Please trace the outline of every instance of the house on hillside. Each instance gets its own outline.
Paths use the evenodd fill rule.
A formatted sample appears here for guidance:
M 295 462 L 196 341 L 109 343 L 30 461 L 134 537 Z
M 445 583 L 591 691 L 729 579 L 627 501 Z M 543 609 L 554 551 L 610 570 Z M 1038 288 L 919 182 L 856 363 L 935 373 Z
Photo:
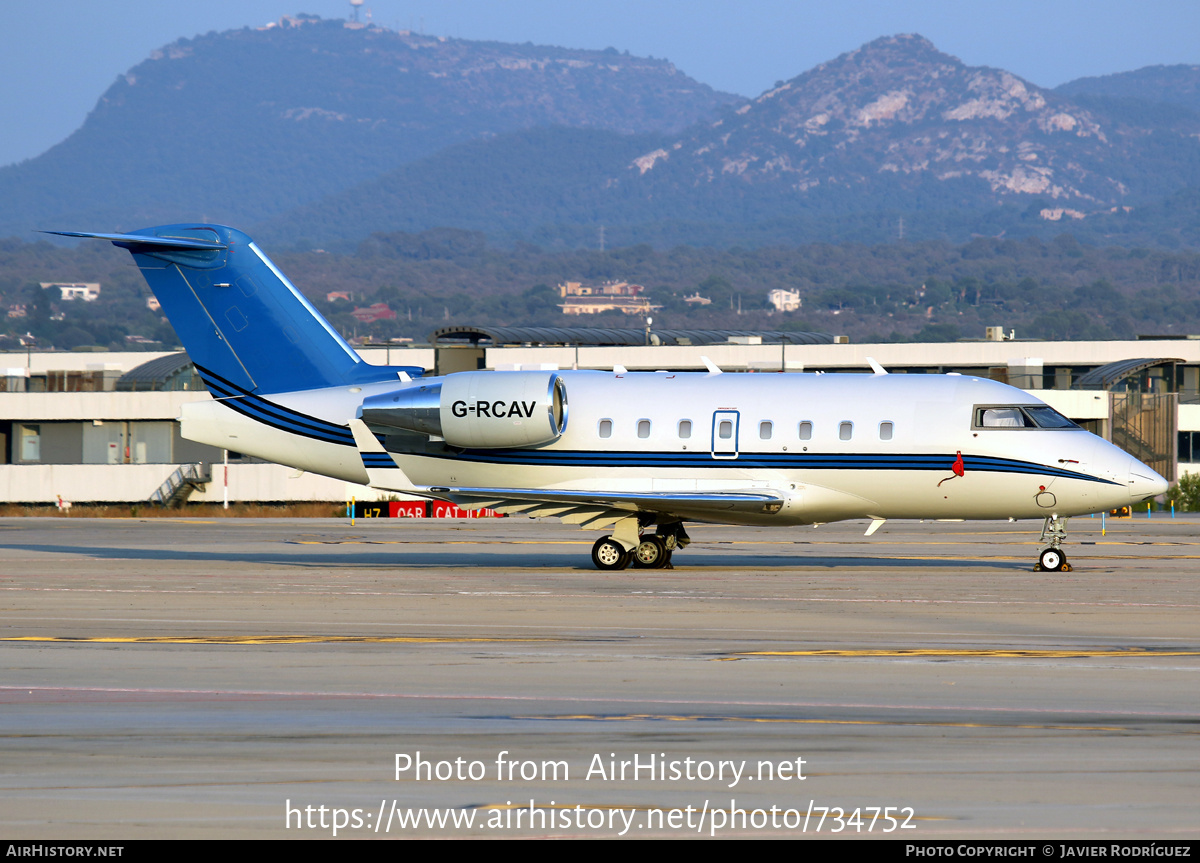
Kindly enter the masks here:
M 642 286 L 622 281 L 610 281 L 597 286 L 586 285 L 580 282 L 566 282 L 558 286 L 559 293 L 564 302 L 559 304 L 565 315 L 595 314 L 610 311 L 620 311 L 629 315 L 643 315 L 662 308 L 662 305 L 652 305 L 648 297 L 642 295 L 646 289 Z
M 59 289 L 61 301 L 72 301 L 78 298 L 88 302 L 97 300 L 100 294 L 101 283 L 39 283 L 42 289 Z
M 778 312 L 790 312 L 798 310 L 802 304 L 802 300 L 799 292 L 780 289 L 773 289 L 768 294 L 768 301 Z
M 398 314 L 389 308 L 386 303 L 380 302 L 365 308 L 355 308 L 351 313 L 353 317 L 363 324 L 367 324 L 382 320 L 395 320 Z

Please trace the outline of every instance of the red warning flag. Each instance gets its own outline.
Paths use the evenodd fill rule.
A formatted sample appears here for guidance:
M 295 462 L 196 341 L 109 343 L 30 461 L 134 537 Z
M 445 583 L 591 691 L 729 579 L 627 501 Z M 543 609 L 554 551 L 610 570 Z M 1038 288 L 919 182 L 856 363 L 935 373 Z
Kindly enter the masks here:
M 962 456 L 961 451 L 958 451 L 956 459 L 952 466 L 952 470 L 955 475 L 960 477 L 964 476 L 965 472 L 964 462 Z

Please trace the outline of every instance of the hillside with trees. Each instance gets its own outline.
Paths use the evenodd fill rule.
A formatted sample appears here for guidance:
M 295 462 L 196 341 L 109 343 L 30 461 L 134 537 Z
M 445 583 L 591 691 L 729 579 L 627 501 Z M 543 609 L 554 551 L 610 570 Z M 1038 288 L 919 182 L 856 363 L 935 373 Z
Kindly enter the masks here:
M 527 243 L 496 249 L 479 232 L 440 229 L 423 233 L 376 233 L 348 255 L 263 245 L 282 269 L 346 337 L 373 342 L 399 338 L 422 340 L 434 329 L 449 324 L 641 327 L 641 320 L 616 313 L 566 318 L 555 286 L 566 281 L 628 280 L 645 286 L 652 301 L 664 307 L 653 316 L 665 328 L 722 328 L 817 331 L 848 335 L 855 341 L 939 341 L 982 337 L 985 326 L 999 325 L 1015 331 L 1019 338 L 1076 339 L 1134 338 L 1139 334 L 1200 334 L 1200 252 L 1090 246 L 1064 234 L 1050 241 L 978 239 L 960 245 L 936 241 L 874 245 L 826 244 L 748 248 L 677 247 L 661 250 L 645 244 L 600 250 L 547 250 Z M 0 244 L 0 308 L 24 303 L 27 317 L 3 319 L 0 348 L 13 349 L 23 333 L 32 332 L 41 347 L 74 348 L 85 344 L 127 349 L 129 335 L 175 344 L 169 324 L 146 308 L 147 288 L 125 252 L 102 243 L 84 243 L 75 248 L 9 241 Z M 101 298 L 93 303 L 62 302 L 36 286 L 39 281 L 101 281 Z M 799 291 L 803 305 L 797 313 L 779 313 L 767 306 L 766 295 L 773 287 Z M 362 325 L 352 311 L 384 302 L 397 318 Z M 700 307 L 684 301 L 697 292 L 712 303 Z M 349 293 L 352 300 L 326 298 L 335 292 Z

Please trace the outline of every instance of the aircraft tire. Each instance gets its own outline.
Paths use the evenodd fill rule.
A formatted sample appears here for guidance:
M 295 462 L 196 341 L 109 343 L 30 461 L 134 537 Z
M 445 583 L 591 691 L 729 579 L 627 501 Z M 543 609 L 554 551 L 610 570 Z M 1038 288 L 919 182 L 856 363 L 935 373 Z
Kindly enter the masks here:
M 664 540 L 656 535 L 651 535 L 644 538 L 640 544 L 635 548 L 632 554 L 632 563 L 635 568 L 657 569 L 662 568 L 668 563 L 669 555 Z
M 610 571 L 623 570 L 629 565 L 631 554 L 609 536 L 605 536 L 597 540 L 592 549 L 592 560 L 597 569 Z
M 1067 562 L 1066 555 L 1060 549 L 1048 548 L 1043 550 L 1039 556 L 1039 565 L 1043 571 L 1057 572 L 1067 570 Z

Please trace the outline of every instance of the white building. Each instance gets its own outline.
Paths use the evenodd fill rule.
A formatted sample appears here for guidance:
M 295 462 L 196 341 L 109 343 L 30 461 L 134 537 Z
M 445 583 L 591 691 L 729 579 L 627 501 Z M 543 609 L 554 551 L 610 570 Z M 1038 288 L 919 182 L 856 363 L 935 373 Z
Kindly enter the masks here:
M 41 289 L 50 289 L 54 288 L 60 290 L 60 300 L 65 301 L 72 301 L 76 299 L 81 299 L 89 303 L 99 298 L 101 283 L 52 283 L 40 283 Z
M 773 289 L 768 294 L 768 301 L 778 312 L 790 312 L 798 310 L 802 304 L 802 300 L 799 292 L 780 289 Z

